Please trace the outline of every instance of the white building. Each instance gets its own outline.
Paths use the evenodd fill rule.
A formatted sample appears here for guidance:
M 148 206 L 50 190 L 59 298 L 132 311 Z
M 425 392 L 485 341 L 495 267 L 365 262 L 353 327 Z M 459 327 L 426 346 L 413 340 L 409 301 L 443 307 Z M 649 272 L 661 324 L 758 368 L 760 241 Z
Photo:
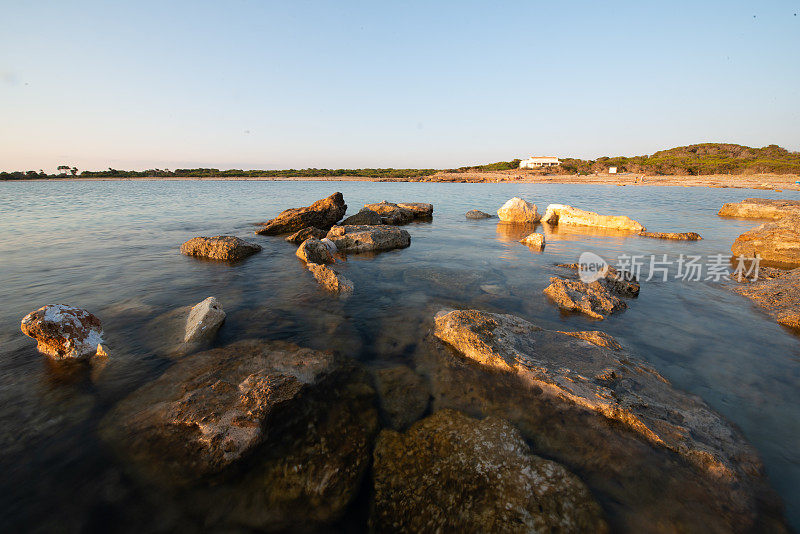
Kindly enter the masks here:
M 611 174 L 616 174 L 617 172 L 617 167 L 609 167 L 608 172 Z
M 530 158 L 520 161 L 519 168 L 532 168 L 549 167 L 556 166 L 560 165 L 560 160 L 556 157 L 535 157 L 531 156 Z

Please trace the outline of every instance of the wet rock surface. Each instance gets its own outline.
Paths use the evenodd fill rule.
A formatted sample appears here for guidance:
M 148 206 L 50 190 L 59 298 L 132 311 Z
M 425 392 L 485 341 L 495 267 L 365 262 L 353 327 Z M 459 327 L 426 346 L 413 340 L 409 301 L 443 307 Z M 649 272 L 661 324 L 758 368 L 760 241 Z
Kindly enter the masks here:
M 508 200 L 502 207 L 498 209 L 497 214 L 501 221 L 515 223 L 534 224 L 538 222 L 541 218 L 537 210 L 536 205 L 528 202 L 518 197 L 515 197 Z
M 382 417 L 389 428 L 400 431 L 404 430 L 412 423 L 420 419 L 428 408 L 430 393 L 428 386 L 424 379 L 411 368 L 403 365 L 376 369 L 374 373 L 377 393 L 379 398 Z
M 525 245 L 533 249 L 540 250 L 544 249 L 545 243 L 545 236 L 542 234 L 534 232 L 521 239 L 520 242 Z
M 612 313 L 626 309 L 627 304 L 612 293 L 606 285 L 599 281 L 588 283 L 578 280 L 571 280 L 551 276 L 549 285 L 542 292 L 561 309 L 565 311 L 578 312 L 596 319 L 604 319 Z
M 776 319 L 778 323 L 788 327 L 800 330 L 800 268 L 787 271 L 777 269 L 761 268 L 757 280 L 742 279 L 742 283 L 730 287 L 733 291 L 747 297 Z
M 326 198 L 316 201 L 310 206 L 299 208 L 291 208 L 283 211 L 278 216 L 263 224 L 256 232 L 257 234 L 270 235 L 277 235 L 297 232 L 307 227 L 314 227 L 327 231 L 343 217 L 347 209 L 342 194 L 338 192 Z
M 337 270 L 326 265 L 309 262 L 307 267 L 319 284 L 328 291 L 344 296 L 348 296 L 354 292 L 354 286 L 352 282 L 337 271 Z
M 311 238 L 322 239 L 327 235 L 327 231 L 314 227 L 306 227 L 285 238 L 285 241 L 296 244 L 301 244 L 306 240 Z
M 465 213 L 465 217 L 468 219 L 482 219 L 491 218 L 494 216 L 479 210 L 471 210 Z
M 378 532 L 603 532 L 608 531 L 601 509 L 580 479 L 558 464 L 533 455 L 519 432 L 503 419 L 490 418 L 480 421 L 453 410 L 442 410 L 415 424 L 404 434 L 385 429 L 379 436 L 374 453 L 374 476 L 375 500 L 370 520 L 371 530 Z
M 333 263 L 334 259 L 328 246 L 320 240 L 315 238 L 309 238 L 300 245 L 296 252 L 296 256 L 305 262 L 309 263 L 322 264 Z
M 220 235 L 222 236 L 207 237 L 203 236 L 194 238 L 182 244 L 180 249 L 181 253 L 185 255 L 205 258 L 223 261 L 234 262 L 245 258 L 262 250 L 260 245 L 247 242 L 237 237 L 228 235 Z
M 737 203 L 727 203 L 719 210 L 718 215 L 730 217 L 780 219 L 788 215 L 800 215 L 800 201 L 756 198 L 749 198 Z
M 209 343 L 217 333 L 226 316 L 221 303 L 215 297 L 209 297 L 191 308 L 187 319 L 183 343 L 192 344 Z
M 649 238 L 673 240 L 695 241 L 703 239 L 701 235 L 695 232 L 648 232 L 644 231 L 639 233 L 640 236 Z
M 76 307 L 58 304 L 44 306 L 26 315 L 21 321 L 21 330 L 27 336 L 37 340 L 37 350 L 53 359 L 69 359 L 86 357 L 98 353 L 98 349 L 103 341 L 103 332 L 100 320 L 88 311 Z
M 173 359 L 180 358 L 192 353 L 209 347 L 214 341 L 218 332 L 226 317 L 222 304 L 215 297 L 209 297 L 195 305 L 183 306 L 161 314 L 149 321 L 145 328 L 145 345 L 163 357 Z
M 407 231 L 387 225 L 359 225 L 351 226 L 334 226 L 328 233 L 327 238 L 334 243 L 339 251 L 346 253 L 374 252 L 409 247 L 411 240 L 410 235 Z

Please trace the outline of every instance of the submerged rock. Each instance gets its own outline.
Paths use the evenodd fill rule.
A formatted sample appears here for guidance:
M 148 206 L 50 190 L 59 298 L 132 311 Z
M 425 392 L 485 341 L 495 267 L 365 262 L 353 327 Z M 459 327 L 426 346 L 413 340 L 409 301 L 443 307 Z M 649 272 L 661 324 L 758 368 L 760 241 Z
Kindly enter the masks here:
M 506 222 L 534 224 L 540 221 L 540 216 L 537 211 L 536 205 L 517 197 L 508 200 L 502 207 L 498 209 L 497 214 L 500 220 Z
M 480 421 L 453 410 L 442 410 L 419 422 L 404 434 L 389 430 L 381 431 L 374 453 L 374 484 L 375 498 L 370 521 L 371 531 L 380 532 L 608 532 L 601 509 L 581 480 L 557 463 L 533 455 L 518 430 L 502 419 L 490 418 Z
M 715 531 L 786 531 L 778 498 L 769 488 L 758 455 L 737 430 L 698 398 L 674 389 L 666 379 L 622 350 L 614 350 L 570 334 L 544 330 L 513 315 L 494 314 L 471 310 L 437 314 L 434 335 L 455 350 L 451 351 L 430 339 L 417 359 L 421 371 L 431 378 L 434 410 L 453 408 L 477 417 L 496 416 L 512 421 L 532 444 L 533 450 L 578 472 L 608 513 L 612 530 L 634 532 Z
M 328 246 L 320 240 L 315 238 L 309 238 L 300 245 L 296 252 L 296 256 L 305 262 L 319 264 L 333 263 L 334 259 Z
M 247 242 L 237 237 L 228 235 L 220 235 L 222 236 L 207 237 L 203 236 L 194 238 L 182 244 L 180 250 L 182 254 L 190 256 L 200 257 L 224 261 L 237 261 L 263 250 L 260 245 Z
M 309 262 L 306 266 L 322 287 L 328 291 L 346 296 L 352 294 L 354 287 L 352 282 L 332 268 L 325 265 Z
M 380 214 L 369 209 L 364 208 L 358 213 L 344 219 L 340 224 L 341 226 L 352 225 L 379 225 L 383 224 L 383 219 Z
M 406 365 L 398 365 L 393 367 L 381 368 L 375 371 L 376 386 L 381 408 L 381 412 L 389 427 L 395 430 L 402 431 L 414 422 L 420 419 L 427 409 L 430 396 L 429 388 L 422 377 Z
M 492 218 L 493 215 L 483 212 L 479 210 L 471 210 L 465 213 L 465 217 L 468 219 L 481 219 Z
M 392 249 L 409 247 L 411 239 L 407 231 L 387 225 L 349 225 L 347 226 L 334 226 L 328 233 L 327 238 L 334 243 L 339 251 L 346 253 L 354 253 L 391 250 Z
M 530 247 L 535 249 L 540 250 L 544 249 L 545 243 L 545 236 L 542 234 L 533 232 L 522 239 L 521 238 L 520 242 Z
M 608 287 L 599 281 L 588 283 L 578 280 L 570 280 L 557 277 L 550 277 L 550 284 L 543 291 L 560 309 L 567 311 L 575 311 L 596 319 L 604 319 L 610 314 L 627 308 L 627 304 L 619 298 L 612 294 Z
M 385 200 L 378 203 L 366 204 L 363 209 L 373 211 L 381 216 L 383 223 L 391 225 L 399 225 L 406 224 L 415 220 L 424 219 L 428 219 L 432 216 L 433 208 L 433 204 L 417 203 L 391 203 Z
M 749 198 L 737 203 L 727 203 L 719 210 L 718 215 L 721 216 L 747 218 L 760 218 L 779 219 L 788 215 L 800 215 L 800 201 L 754 198 Z
M 325 230 L 327 230 L 343 217 L 347 209 L 342 194 L 338 192 L 326 198 L 316 201 L 311 206 L 299 208 L 292 208 L 282 211 L 278 216 L 263 224 L 261 228 L 255 232 L 258 234 L 275 235 L 293 233 L 310 226 Z
M 209 297 L 191 308 L 186 323 L 184 339 L 184 343 L 189 344 L 202 344 L 209 343 L 214 337 L 225 319 L 226 315 L 220 302 L 214 297 Z
M 177 308 L 162 314 L 149 321 L 145 329 L 146 333 L 144 341 L 149 350 L 168 358 L 179 358 L 208 347 L 212 344 L 218 331 L 226 317 L 222 304 L 214 297 L 209 297 L 195 305 Z
M 311 238 L 322 239 L 327 235 L 327 231 L 314 227 L 306 227 L 291 235 L 285 238 L 286 241 L 295 244 L 300 244 L 306 240 Z
M 785 271 L 777 269 L 761 269 L 757 280 L 751 281 L 743 279 L 742 284 L 730 287 L 732 290 L 747 297 L 774 317 L 778 323 L 791 328 L 800 329 L 800 267 L 789 271 Z
M 37 340 L 37 349 L 42 353 L 54 359 L 64 359 L 79 358 L 97 354 L 103 342 L 103 332 L 100 320 L 88 311 L 75 307 L 61 304 L 45 305 L 27 315 L 21 320 L 21 330 L 27 336 Z
M 695 232 L 683 232 L 679 233 L 673 232 L 647 232 L 639 232 L 639 235 L 643 237 L 659 239 L 680 240 L 694 241 L 698 240 L 702 240 L 702 236 Z
M 761 260 L 787 266 L 800 266 L 800 215 L 788 215 L 772 222 L 768 222 L 740 235 L 730 249 L 734 255 L 749 258 L 759 256 Z

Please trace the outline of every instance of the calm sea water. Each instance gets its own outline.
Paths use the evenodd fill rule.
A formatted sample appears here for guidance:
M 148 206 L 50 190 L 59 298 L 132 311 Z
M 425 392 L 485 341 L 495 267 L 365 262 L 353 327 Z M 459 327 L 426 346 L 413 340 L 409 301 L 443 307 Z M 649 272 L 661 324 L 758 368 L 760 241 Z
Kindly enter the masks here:
M 365 361 L 405 361 L 422 335 L 425 322 L 436 306 L 471 307 L 517 314 L 547 329 L 603 329 L 655 367 L 677 387 L 695 393 L 736 424 L 763 455 L 772 485 L 782 495 L 793 527 L 800 528 L 800 340 L 718 281 L 676 281 L 674 264 L 668 280 L 643 281 L 640 298 L 630 301 L 628 310 L 600 323 L 578 316 L 564 316 L 541 295 L 551 276 L 565 273 L 554 264 L 575 261 L 583 251 L 592 251 L 613 262 L 620 254 L 676 258 L 680 255 L 727 256 L 734 238 L 757 223 L 716 217 L 720 205 L 752 196 L 800 199 L 800 193 L 723 189 L 517 184 L 430 184 L 426 183 L 157 181 L 0 183 L 0 417 L 0 531 L 61 528 L 69 531 L 106 529 L 111 518 L 96 503 L 119 486 L 118 469 L 100 446 L 95 432 L 97 423 L 114 403 L 161 372 L 170 364 L 149 347 L 145 328 L 155 316 L 213 295 L 221 301 L 228 315 L 216 342 L 221 345 L 246 336 L 284 339 L 315 348 L 339 350 Z M 268 220 L 284 208 L 304 205 L 341 190 L 352 215 L 365 203 L 383 200 L 431 202 L 435 205 L 433 222 L 408 225 L 412 247 L 373 256 L 352 256 L 340 267 L 357 289 L 345 302 L 326 296 L 294 256 L 295 247 L 279 237 L 255 236 L 253 223 Z M 603 213 L 628 215 L 655 231 L 697 231 L 706 238 L 699 242 L 676 242 L 563 230 L 547 236 L 547 247 L 541 255 L 518 243 L 522 231 L 491 220 L 469 221 L 463 215 L 470 208 L 493 212 L 511 196 L 521 196 L 543 208 L 555 201 Z M 18 329 L 21 317 L 48 302 L 82 306 L 100 317 L 114 351 L 107 367 L 90 372 L 50 363 Z M 234 234 L 263 245 L 264 251 L 234 266 L 180 256 L 178 246 L 192 236 Z

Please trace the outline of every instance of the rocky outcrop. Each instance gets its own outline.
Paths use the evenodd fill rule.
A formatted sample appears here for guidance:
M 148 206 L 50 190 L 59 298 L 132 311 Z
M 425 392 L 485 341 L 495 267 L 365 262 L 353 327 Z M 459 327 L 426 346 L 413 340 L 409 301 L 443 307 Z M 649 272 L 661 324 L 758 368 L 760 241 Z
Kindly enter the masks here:
M 549 285 L 542 292 L 548 297 L 562 310 L 572 312 L 578 312 L 596 319 L 604 319 L 612 313 L 626 309 L 628 304 L 614 295 L 600 280 L 588 283 L 578 280 L 570 280 L 551 276 Z
M 327 238 L 334 243 L 339 251 L 346 253 L 355 253 L 381 251 L 408 247 L 411 241 L 410 234 L 405 230 L 386 225 L 351 225 L 346 226 L 334 226 L 328 233 Z
M 737 203 L 725 203 L 718 213 L 719 216 L 747 218 L 779 219 L 788 215 L 800 215 L 800 201 L 767 199 L 757 198 L 749 198 Z
M 645 230 L 645 227 L 638 222 L 626 216 L 616 216 L 600 215 L 596 213 L 575 208 L 568 205 L 550 204 L 544 218 L 549 224 L 589 226 L 622 231 L 627 231 L 639 233 Z
M 23 333 L 37 341 L 37 349 L 42 353 L 54 359 L 66 359 L 86 357 L 106 351 L 100 347 L 103 342 L 103 332 L 100 320 L 95 316 L 86 310 L 71 306 L 58 304 L 44 306 L 26 315 L 21 321 L 21 329 Z
M 379 213 L 365 208 L 358 212 L 358 213 L 344 219 L 340 224 L 341 226 L 354 225 L 379 225 L 383 224 L 383 219 Z
M 285 238 L 285 241 L 299 245 L 306 240 L 312 238 L 321 239 L 325 238 L 327 231 L 314 227 L 306 227 L 291 235 Z
M 519 432 L 503 419 L 489 418 L 481 421 L 452 410 L 442 410 L 419 422 L 404 434 L 389 430 L 381 431 L 374 453 L 374 485 L 375 499 L 370 520 L 370 529 L 375 532 L 492 532 L 511 533 L 540 532 L 608 532 L 602 510 L 580 479 L 557 463 L 533 455 Z
M 506 222 L 530 224 L 538 223 L 541 218 L 537 211 L 536 205 L 517 197 L 508 200 L 502 207 L 498 209 L 497 214 L 500 220 Z
M 388 427 L 399 431 L 405 430 L 412 423 L 420 419 L 427 409 L 429 402 L 430 393 L 428 387 L 423 378 L 409 367 L 404 365 L 393 366 L 374 370 L 376 388 L 380 404 L 381 414 Z
M 305 262 L 319 264 L 333 263 L 334 259 L 328 246 L 320 240 L 315 238 L 310 238 L 303 242 L 297 250 L 296 252 L 296 256 Z
M 391 203 L 385 200 L 379 203 L 366 204 L 363 209 L 372 211 L 378 213 L 381 217 L 384 224 L 393 225 L 400 225 L 409 223 L 415 220 L 425 220 L 431 218 L 433 211 L 433 205 L 424 203 Z
M 524 244 L 533 249 L 540 250 L 544 249 L 545 243 L 545 236 L 542 234 L 533 232 L 519 241 Z
M 326 265 L 309 262 L 306 266 L 321 286 L 330 292 L 339 294 L 343 296 L 348 296 L 353 293 L 354 288 L 353 283 L 334 269 Z
M 800 268 L 787 271 L 777 269 L 761 268 L 756 280 L 742 279 L 741 284 L 730 287 L 732 290 L 747 297 L 776 319 L 778 323 L 788 327 L 800 330 Z
M 100 424 L 100 435 L 109 443 L 134 478 L 171 493 L 176 504 L 210 530 L 284 530 L 295 524 L 301 515 L 306 526 L 328 525 L 339 519 L 356 494 L 368 466 L 373 440 L 378 428 L 375 397 L 367 376 L 352 364 L 332 354 L 303 348 L 286 342 L 247 340 L 181 360 L 155 381 L 140 388 L 117 405 Z
M 181 253 L 185 255 L 205 258 L 223 261 L 234 262 L 245 258 L 262 250 L 260 245 L 247 242 L 235 236 L 224 235 L 220 236 L 208 237 L 203 236 L 194 238 L 182 244 L 180 249 Z
M 184 339 L 184 344 L 204 344 L 209 343 L 215 337 L 217 332 L 225 319 L 226 315 L 220 302 L 214 297 L 209 297 L 191 308 L 187 318 Z
M 788 215 L 772 222 L 768 222 L 740 235 L 730 249 L 734 255 L 746 258 L 752 258 L 759 256 L 764 261 L 789 267 L 800 266 L 800 215 Z
M 465 213 L 465 217 L 468 219 L 481 219 L 492 218 L 493 215 L 483 212 L 479 210 L 471 210 Z
M 702 236 L 700 234 L 693 232 L 683 232 L 679 233 L 673 232 L 645 232 L 639 232 L 639 236 L 649 238 L 673 240 L 680 240 L 693 241 L 702 240 Z
M 606 511 L 613 531 L 642 532 L 708 531 L 719 532 L 756 530 L 786 531 L 778 498 L 769 488 L 756 452 L 736 429 L 696 397 L 680 392 L 650 367 L 631 357 L 626 351 L 607 348 L 567 334 L 542 329 L 517 317 L 471 310 L 440 313 L 435 320 L 434 335 L 455 350 L 447 350 L 431 340 L 417 358 L 420 371 L 430 377 L 434 410 L 452 408 L 478 417 L 495 416 L 512 421 L 532 444 L 533 450 L 580 474 Z
M 310 226 L 324 230 L 328 230 L 343 217 L 347 209 L 342 194 L 338 192 L 326 198 L 316 201 L 311 206 L 299 208 L 291 208 L 283 211 L 278 216 L 263 224 L 261 228 L 256 231 L 257 234 L 270 235 L 275 235 L 293 233 Z

